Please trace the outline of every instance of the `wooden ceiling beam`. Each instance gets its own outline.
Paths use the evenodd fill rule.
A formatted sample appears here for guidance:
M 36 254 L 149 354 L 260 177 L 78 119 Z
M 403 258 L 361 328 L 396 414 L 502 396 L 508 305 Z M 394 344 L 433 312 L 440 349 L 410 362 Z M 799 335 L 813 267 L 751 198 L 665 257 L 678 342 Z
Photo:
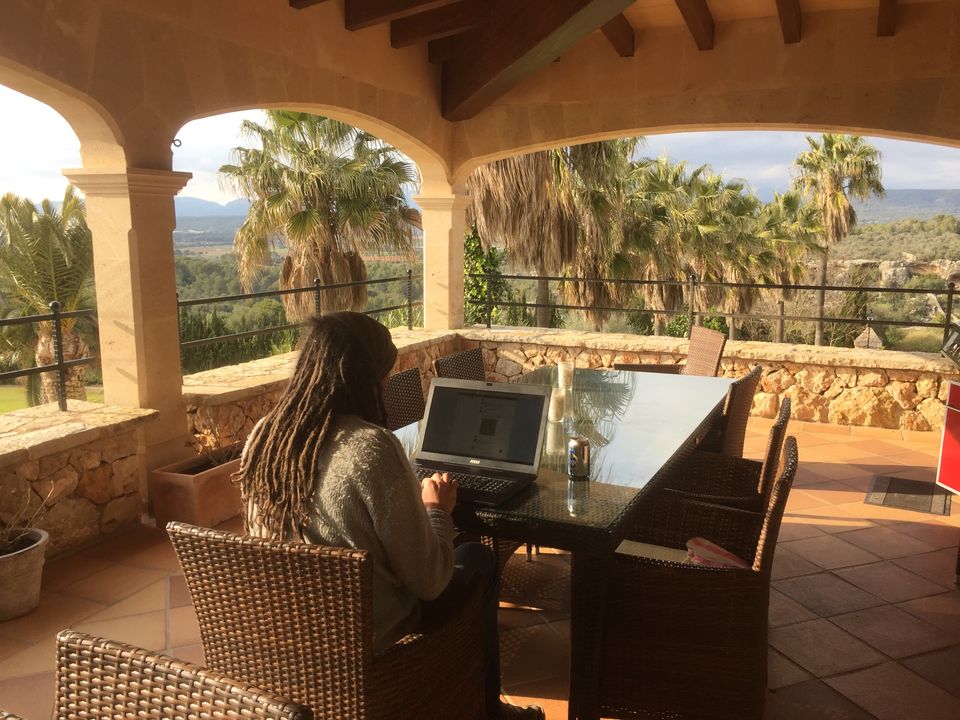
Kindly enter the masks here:
M 880 0 L 878 12 L 877 35 L 882 37 L 895 35 L 897 23 L 897 0 Z
M 458 0 L 345 0 L 345 25 L 348 30 L 358 30 L 378 24 L 388 22 L 453 4 Z
M 289 0 L 289 4 L 291 8 L 301 10 L 299 9 L 303 9 L 329 1 L 327 0 Z
M 632 57 L 635 52 L 635 35 L 634 30 L 625 16 L 620 13 L 601 27 L 602 32 L 617 53 L 622 57 Z
M 395 48 L 401 48 L 465 32 L 481 25 L 488 18 L 484 0 L 460 0 L 459 2 L 391 22 L 391 45 Z
M 430 63 L 437 64 L 445 62 L 453 58 L 456 54 L 464 38 L 463 33 L 433 40 L 428 43 L 428 59 Z
M 800 42 L 801 38 L 801 32 L 802 18 L 799 0 L 776 0 L 777 7 L 784 43 L 788 44 Z
M 456 56 L 444 64 L 442 75 L 442 114 L 449 120 L 463 120 L 474 115 L 526 77 L 548 64 L 590 33 L 600 28 L 632 4 L 631 0 L 511 0 L 491 0 L 490 21 L 465 38 Z
M 700 50 L 709 50 L 713 48 L 714 43 L 715 25 L 714 20 L 705 0 L 674 0 L 680 11 L 689 30 Z

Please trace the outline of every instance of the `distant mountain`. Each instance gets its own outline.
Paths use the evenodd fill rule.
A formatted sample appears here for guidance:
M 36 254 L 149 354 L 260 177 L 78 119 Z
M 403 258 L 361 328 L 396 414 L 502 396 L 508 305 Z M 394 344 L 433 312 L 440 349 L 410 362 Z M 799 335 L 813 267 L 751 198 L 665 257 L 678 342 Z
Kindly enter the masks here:
M 249 201 L 245 199 L 236 199 L 224 205 L 218 203 L 197 198 L 182 196 L 176 196 L 175 201 L 177 218 L 186 217 L 237 216 L 246 216 L 249 208 Z
M 858 223 L 866 224 L 911 218 L 920 219 L 928 219 L 936 215 L 960 215 L 960 189 L 889 189 L 883 199 L 872 199 L 866 203 L 854 202 L 858 217 Z

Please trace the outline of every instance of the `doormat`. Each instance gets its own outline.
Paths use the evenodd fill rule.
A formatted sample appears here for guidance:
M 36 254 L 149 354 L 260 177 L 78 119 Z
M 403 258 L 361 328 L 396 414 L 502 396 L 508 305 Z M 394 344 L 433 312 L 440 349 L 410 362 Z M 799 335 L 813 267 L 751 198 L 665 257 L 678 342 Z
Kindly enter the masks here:
M 936 484 L 931 482 L 887 476 L 876 476 L 870 489 L 865 498 L 865 503 L 899 508 L 918 512 L 949 516 L 951 511 L 951 493 Z

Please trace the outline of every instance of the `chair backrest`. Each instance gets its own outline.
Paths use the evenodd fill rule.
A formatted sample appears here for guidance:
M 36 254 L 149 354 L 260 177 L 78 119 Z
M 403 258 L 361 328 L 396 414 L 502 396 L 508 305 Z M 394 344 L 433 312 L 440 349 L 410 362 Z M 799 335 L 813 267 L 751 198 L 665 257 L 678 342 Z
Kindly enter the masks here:
M 762 572 L 768 580 L 771 573 L 778 536 L 787 499 L 794 479 L 798 464 L 798 450 L 796 438 L 791 436 L 786 441 L 784 460 L 779 478 L 771 490 L 760 532 L 753 569 Z
M 81 717 L 99 720 L 123 720 L 136 717 L 176 720 L 240 719 L 309 720 L 312 712 L 304 706 L 290 703 L 213 671 L 142 650 L 123 643 L 104 640 L 73 631 L 63 631 L 58 636 L 57 692 L 55 718 Z
M 716 376 L 718 371 L 726 339 L 722 333 L 700 326 L 695 325 L 691 330 L 689 342 L 687 361 L 680 374 L 703 376 Z
M 791 402 L 790 398 L 783 398 L 777 418 L 770 430 L 768 437 L 768 442 L 760 474 L 760 484 L 758 490 L 763 497 L 765 503 L 773 487 L 777 472 L 782 464 L 782 452 L 788 424 L 791 414 Z
M 437 377 L 467 380 L 475 380 L 484 381 L 486 377 L 482 352 L 480 348 L 472 349 L 458 352 L 438 358 L 434 362 L 434 367 Z
M 762 376 L 762 366 L 757 365 L 745 375 L 734 382 L 730 387 L 727 398 L 723 423 L 721 451 L 723 455 L 742 458 L 745 435 L 756 390 Z
M 425 411 L 425 402 L 419 368 L 412 368 L 394 374 L 388 377 L 385 386 L 384 403 L 387 414 L 387 426 L 391 431 L 422 419 Z
M 309 706 L 317 717 L 342 718 L 363 717 L 362 705 L 372 677 L 373 647 L 372 562 L 366 552 L 301 543 L 283 542 L 238 536 L 230 533 L 171 522 L 166 527 L 180 561 L 199 621 L 206 664 L 213 668 Z

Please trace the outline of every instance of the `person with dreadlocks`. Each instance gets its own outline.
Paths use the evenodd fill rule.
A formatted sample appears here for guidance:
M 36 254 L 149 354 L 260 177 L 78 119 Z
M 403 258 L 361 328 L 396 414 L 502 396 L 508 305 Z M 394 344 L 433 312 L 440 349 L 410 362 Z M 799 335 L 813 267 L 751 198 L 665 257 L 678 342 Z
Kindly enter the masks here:
M 474 581 L 484 587 L 483 608 L 486 704 L 492 720 L 543 720 L 544 712 L 537 706 L 522 708 L 500 701 L 499 642 L 497 632 L 498 589 L 495 558 L 490 550 L 478 543 L 463 543 L 454 550 L 452 513 L 456 500 L 456 484 L 440 473 L 419 483 L 397 438 L 387 430 L 382 388 L 398 354 L 388 329 L 362 313 L 337 312 L 311 318 L 293 377 L 275 407 L 253 428 L 245 447 L 237 476 L 242 492 L 246 529 L 251 535 L 369 551 L 374 567 L 373 601 L 374 651 L 382 652 L 424 620 L 440 616 L 462 601 Z

